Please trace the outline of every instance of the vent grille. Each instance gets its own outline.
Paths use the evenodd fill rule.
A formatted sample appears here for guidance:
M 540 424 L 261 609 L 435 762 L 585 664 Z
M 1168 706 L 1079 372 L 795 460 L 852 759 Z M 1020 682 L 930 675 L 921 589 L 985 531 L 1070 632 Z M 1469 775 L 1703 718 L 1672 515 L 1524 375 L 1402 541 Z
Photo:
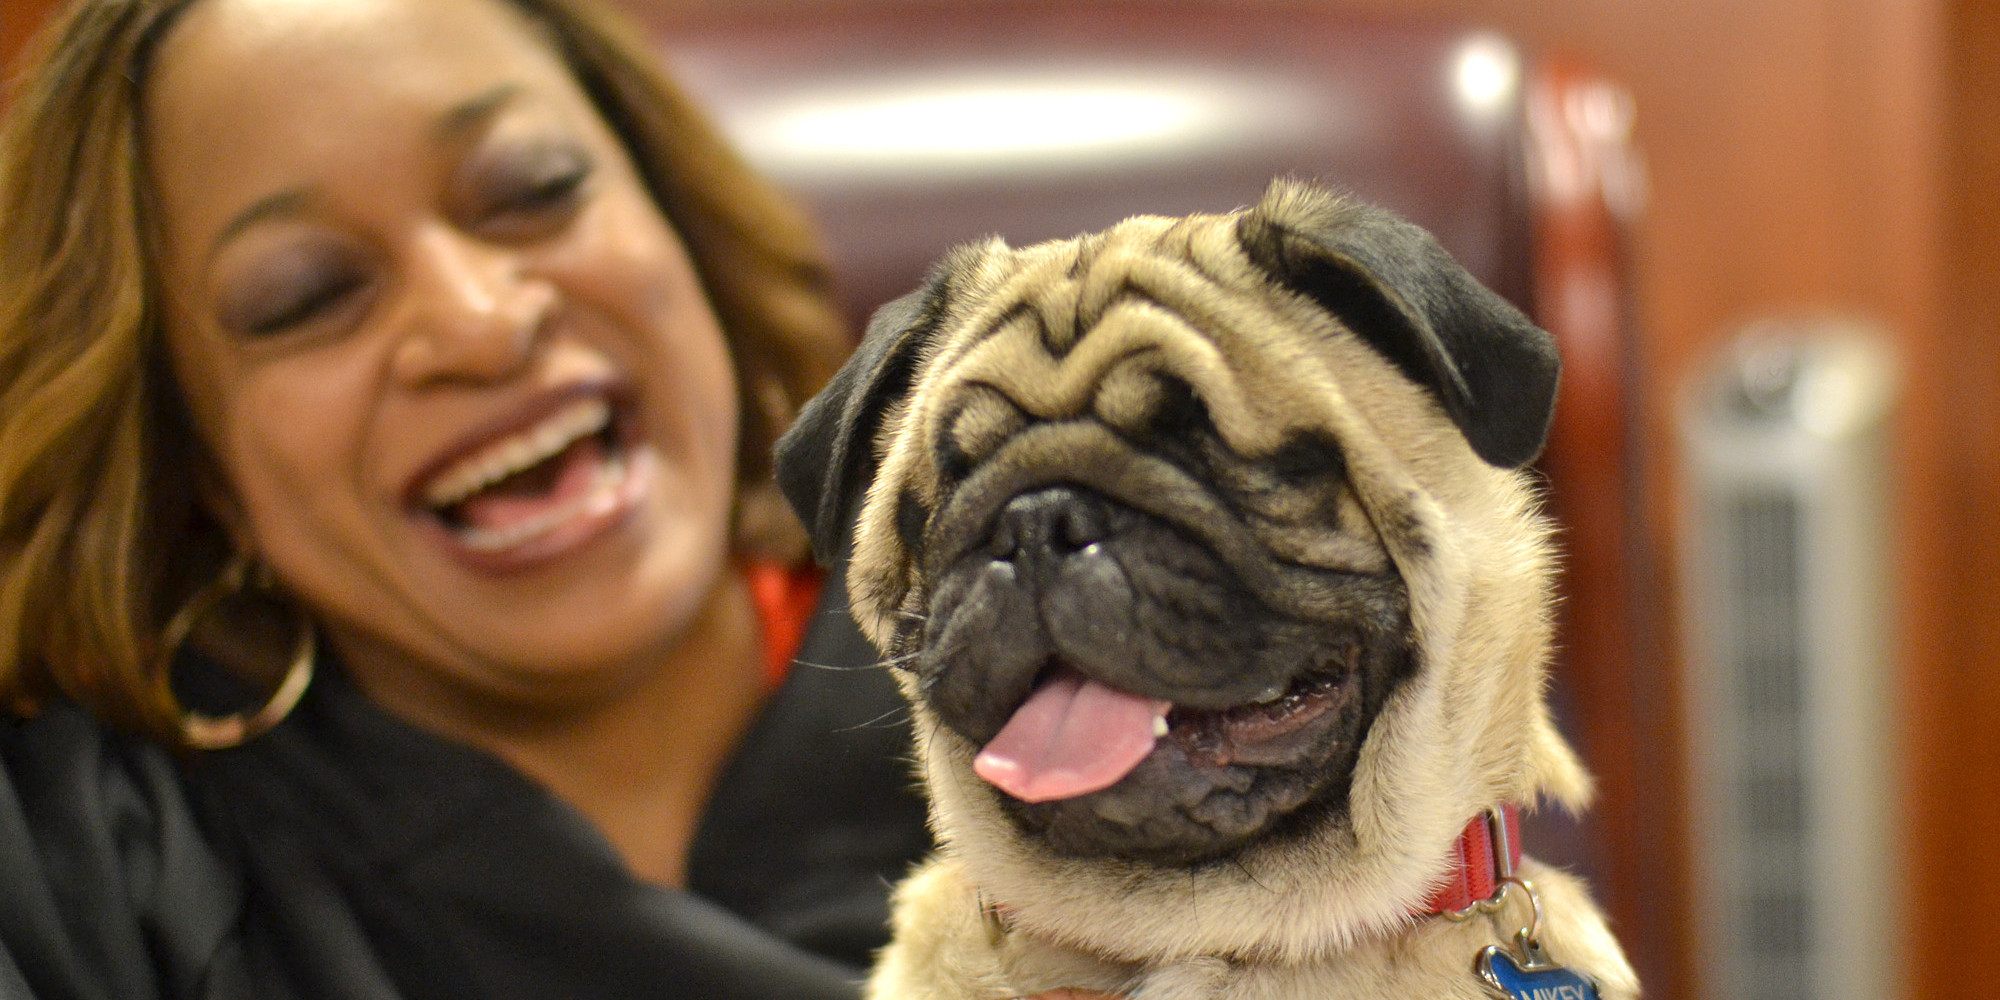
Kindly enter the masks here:
M 1800 561 L 1801 512 L 1795 498 L 1776 492 L 1736 497 L 1726 520 L 1730 554 L 1728 598 L 1738 609 L 1729 701 L 1739 714 L 1737 729 L 1751 750 L 1736 761 L 1741 792 L 1737 802 L 1734 837 L 1744 855 L 1736 909 L 1742 916 L 1742 1000 L 1805 1000 L 1810 979 L 1807 968 L 1811 913 L 1807 884 L 1805 783 L 1803 773 Z

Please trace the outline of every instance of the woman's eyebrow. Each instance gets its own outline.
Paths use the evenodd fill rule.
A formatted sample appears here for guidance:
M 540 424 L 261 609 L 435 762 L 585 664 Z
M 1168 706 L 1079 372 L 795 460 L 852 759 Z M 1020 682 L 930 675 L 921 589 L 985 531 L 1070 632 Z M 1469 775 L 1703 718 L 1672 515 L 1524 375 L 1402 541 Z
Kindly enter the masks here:
M 434 131 L 440 140 L 453 140 L 461 138 L 484 122 L 518 94 L 521 88 L 518 84 L 504 83 L 453 106 L 440 116 Z
M 208 255 L 211 261 L 231 239 L 253 225 L 268 218 L 293 214 L 303 209 L 309 200 L 309 194 L 304 188 L 294 188 L 272 194 L 258 200 L 232 218 L 212 242 Z

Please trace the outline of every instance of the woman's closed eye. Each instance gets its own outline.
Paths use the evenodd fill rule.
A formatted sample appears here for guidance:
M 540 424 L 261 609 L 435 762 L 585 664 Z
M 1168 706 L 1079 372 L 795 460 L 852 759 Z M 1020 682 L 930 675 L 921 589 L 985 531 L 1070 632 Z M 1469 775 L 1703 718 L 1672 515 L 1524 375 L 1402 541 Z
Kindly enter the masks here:
M 569 145 L 537 146 L 496 155 L 470 172 L 465 225 L 487 238 L 502 241 L 531 240 L 558 232 L 576 215 L 586 198 L 594 166 L 585 152 Z
M 224 326 L 249 337 L 268 337 L 312 325 L 343 311 L 363 298 L 371 283 L 368 271 L 343 255 L 315 249 L 276 255 L 254 271 L 223 299 L 221 317 Z

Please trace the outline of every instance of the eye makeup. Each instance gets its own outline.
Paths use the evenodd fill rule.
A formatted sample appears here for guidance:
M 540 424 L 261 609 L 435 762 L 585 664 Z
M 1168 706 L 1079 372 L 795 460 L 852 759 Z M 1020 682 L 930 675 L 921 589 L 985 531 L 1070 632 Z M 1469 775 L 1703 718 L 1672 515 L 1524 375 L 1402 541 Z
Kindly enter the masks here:
M 473 153 L 454 180 L 453 201 L 461 226 L 486 238 L 508 241 L 529 240 L 561 230 L 580 209 L 587 195 L 595 163 L 581 146 L 565 137 L 518 140 L 498 138 Z
M 223 328 L 247 337 L 260 338 L 287 332 L 329 317 L 363 296 L 373 280 L 368 270 L 351 250 L 315 239 L 273 250 L 249 265 L 243 274 L 227 282 L 219 301 L 218 316 Z

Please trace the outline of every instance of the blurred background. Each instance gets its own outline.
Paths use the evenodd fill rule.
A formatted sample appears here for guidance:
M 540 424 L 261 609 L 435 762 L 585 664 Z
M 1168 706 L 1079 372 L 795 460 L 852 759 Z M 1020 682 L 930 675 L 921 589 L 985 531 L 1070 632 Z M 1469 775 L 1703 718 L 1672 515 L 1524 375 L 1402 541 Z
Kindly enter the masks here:
M 759 164 L 801 193 L 821 218 L 856 322 L 952 243 L 997 231 L 1017 244 L 1099 227 L 1131 212 L 1223 211 L 1248 202 L 1278 172 L 1329 179 L 1424 223 L 1477 274 L 1559 335 L 1567 358 L 1563 396 L 1544 471 L 1569 557 L 1555 704 L 1600 783 L 1600 802 L 1582 822 L 1539 816 L 1528 849 L 1589 874 L 1653 996 L 1769 1000 L 1830 994 L 1926 998 L 1992 995 L 2000 938 L 1977 908 L 2000 893 L 2000 470 L 2000 0 L 1069 0 L 620 0 Z M 0 1 L 0 66 L 14 70 L 16 52 L 55 0 Z

